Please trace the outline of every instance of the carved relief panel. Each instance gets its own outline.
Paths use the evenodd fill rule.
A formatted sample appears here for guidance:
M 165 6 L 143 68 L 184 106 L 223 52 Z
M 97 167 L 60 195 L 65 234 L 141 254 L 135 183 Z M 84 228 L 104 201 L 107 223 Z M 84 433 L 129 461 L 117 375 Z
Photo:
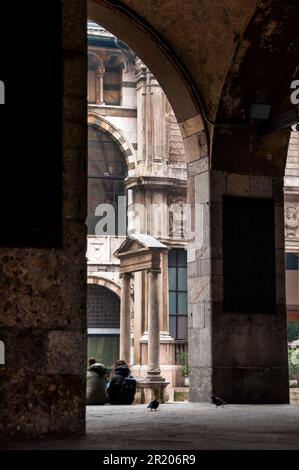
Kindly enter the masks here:
M 285 236 L 286 240 L 298 240 L 299 243 L 299 204 L 293 203 L 287 203 L 285 206 Z

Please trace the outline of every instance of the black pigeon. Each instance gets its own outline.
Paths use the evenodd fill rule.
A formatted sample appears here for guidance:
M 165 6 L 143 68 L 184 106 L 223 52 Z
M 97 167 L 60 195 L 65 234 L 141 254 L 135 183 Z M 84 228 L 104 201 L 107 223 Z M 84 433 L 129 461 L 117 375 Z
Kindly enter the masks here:
M 148 408 L 152 409 L 151 410 L 151 412 L 154 408 L 155 412 L 159 406 L 159 402 L 156 400 L 152 400 L 147 407 Z
M 226 403 L 223 399 L 214 395 L 212 395 L 211 399 L 213 404 L 217 407 L 221 406 L 223 407 Z

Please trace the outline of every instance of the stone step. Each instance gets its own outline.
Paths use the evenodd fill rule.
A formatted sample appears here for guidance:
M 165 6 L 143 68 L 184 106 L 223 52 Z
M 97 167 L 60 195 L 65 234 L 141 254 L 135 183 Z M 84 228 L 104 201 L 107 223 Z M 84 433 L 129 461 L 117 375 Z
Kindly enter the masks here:
M 299 404 L 299 388 L 291 388 L 290 391 L 290 404 Z

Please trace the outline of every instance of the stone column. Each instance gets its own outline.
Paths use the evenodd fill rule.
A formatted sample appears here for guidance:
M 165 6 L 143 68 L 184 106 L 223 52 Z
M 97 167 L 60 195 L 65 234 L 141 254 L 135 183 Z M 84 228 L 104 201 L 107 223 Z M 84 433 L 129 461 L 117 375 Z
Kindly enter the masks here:
M 136 58 L 135 65 L 135 76 L 136 90 L 137 112 L 137 135 L 138 147 L 137 158 L 138 162 L 143 162 L 147 160 L 147 156 L 146 133 L 147 132 L 146 125 L 146 119 L 147 109 L 146 105 L 147 93 L 146 81 L 147 73 L 147 68 L 139 58 Z
M 161 334 L 169 336 L 169 304 L 168 287 L 169 289 L 168 280 L 168 253 L 161 253 L 161 271 L 160 294 L 160 326 Z
M 141 362 L 141 348 L 140 339 L 142 335 L 142 327 L 143 301 L 144 291 L 142 288 L 142 272 L 136 272 L 134 276 L 134 321 L 133 325 L 134 337 L 134 365 L 139 365 Z
M 104 105 L 104 98 L 103 81 L 105 72 L 105 68 L 103 64 L 101 62 L 98 67 L 96 73 L 96 104 L 102 105 L 103 103 Z
M 149 275 L 149 299 L 148 322 L 148 366 L 147 379 L 154 380 L 162 380 L 160 368 L 160 331 L 159 308 L 159 274 L 158 270 L 150 270 Z
M 240 174 L 211 170 L 207 157 L 188 164 L 189 178 L 189 193 L 194 199 L 195 240 L 188 253 L 188 280 L 189 326 L 188 330 L 190 379 L 189 401 L 207 401 L 213 393 L 232 403 L 288 403 L 287 349 L 284 278 L 283 178 L 273 176 Z M 233 240 L 234 233 L 250 233 L 251 240 L 256 240 L 259 234 L 261 244 L 270 246 L 265 256 L 256 262 L 250 284 L 247 280 L 248 269 L 227 271 L 227 266 L 234 266 L 230 258 L 243 260 L 242 264 L 248 263 L 247 253 L 256 260 L 258 243 L 243 247 L 236 241 L 233 252 L 228 251 L 228 230 L 230 226 Z M 239 273 L 243 278 L 246 297 L 240 297 L 238 287 L 234 292 L 230 276 L 233 271 L 236 280 Z M 263 264 L 270 259 L 274 264 L 273 268 L 265 270 Z M 263 296 L 255 279 L 259 278 L 264 291 Z M 254 210 L 256 223 L 251 223 L 251 219 Z M 267 231 L 263 219 L 268 220 Z M 245 290 L 248 284 L 251 292 Z M 257 298 L 260 306 L 254 302 Z
M 128 363 L 130 363 L 130 348 L 131 344 L 130 337 L 130 318 L 131 296 L 131 284 L 130 286 L 131 275 L 130 273 L 126 273 L 121 276 L 121 296 L 120 319 L 120 353 L 119 355 L 120 359 L 124 360 Z

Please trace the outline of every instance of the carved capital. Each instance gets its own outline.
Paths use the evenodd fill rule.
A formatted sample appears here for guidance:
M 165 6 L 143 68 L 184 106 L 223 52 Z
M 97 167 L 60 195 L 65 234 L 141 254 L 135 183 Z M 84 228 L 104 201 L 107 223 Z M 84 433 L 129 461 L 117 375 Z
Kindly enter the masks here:
M 146 80 L 147 74 L 148 69 L 144 63 L 137 57 L 135 60 L 135 67 L 134 71 L 135 77 L 135 83 L 137 84 L 139 81 Z
M 133 277 L 133 273 L 131 272 L 127 272 L 125 273 L 121 273 L 119 277 L 120 277 L 121 280 L 123 278 L 128 281 L 132 279 Z
M 103 63 L 99 63 L 99 64 L 97 68 L 97 73 L 100 78 L 103 78 L 105 74 L 105 65 L 104 67 Z
M 161 269 L 157 268 L 150 268 L 152 269 L 148 269 L 147 272 L 148 273 L 154 274 L 158 274 L 161 273 Z

